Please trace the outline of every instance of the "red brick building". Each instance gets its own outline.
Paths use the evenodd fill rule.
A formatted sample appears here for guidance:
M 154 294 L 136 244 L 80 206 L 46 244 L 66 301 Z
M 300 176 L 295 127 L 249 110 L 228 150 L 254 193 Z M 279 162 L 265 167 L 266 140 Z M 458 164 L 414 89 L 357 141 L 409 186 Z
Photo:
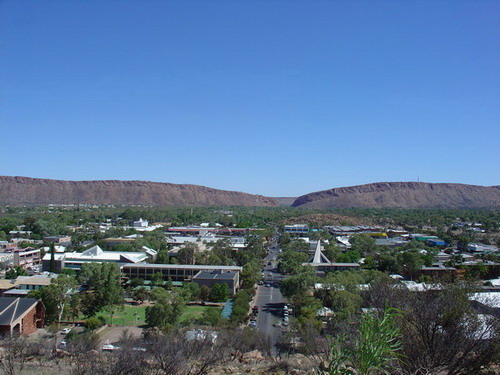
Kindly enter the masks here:
M 42 328 L 45 322 L 45 308 L 41 301 L 33 298 L 18 298 L 0 297 L 0 335 L 27 335 L 35 332 L 38 328 Z

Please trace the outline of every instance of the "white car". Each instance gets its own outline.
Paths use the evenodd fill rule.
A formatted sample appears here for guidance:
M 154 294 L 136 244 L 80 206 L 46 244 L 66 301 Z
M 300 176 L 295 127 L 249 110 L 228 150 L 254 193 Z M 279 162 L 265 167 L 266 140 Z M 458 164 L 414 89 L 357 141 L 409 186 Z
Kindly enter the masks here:
M 64 328 L 61 333 L 64 335 L 68 334 L 72 329 L 70 328 Z
M 61 349 L 65 349 L 67 348 L 67 344 L 66 341 L 61 341 L 63 342 L 59 343 L 58 348 Z
M 120 349 L 120 348 L 111 344 L 105 344 L 104 346 L 103 344 L 102 350 L 105 351 L 112 351 Z

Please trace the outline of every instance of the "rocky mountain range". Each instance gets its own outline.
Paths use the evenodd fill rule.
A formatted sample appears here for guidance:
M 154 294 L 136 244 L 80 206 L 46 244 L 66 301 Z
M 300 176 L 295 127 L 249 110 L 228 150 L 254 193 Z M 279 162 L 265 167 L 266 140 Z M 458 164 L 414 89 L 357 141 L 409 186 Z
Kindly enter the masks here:
M 291 206 L 315 209 L 359 207 L 370 208 L 493 208 L 500 208 L 500 186 L 489 187 L 472 185 L 445 183 L 401 182 L 383 182 L 349 187 L 335 188 L 308 194 L 298 197 Z
M 289 206 L 316 209 L 360 207 L 371 208 L 500 208 L 500 186 L 487 187 L 483 186 L 443 183 L 401 182 L 386 182 L 338 188 L 311 193 L 295 198 L 284 197 L 274 198 L 240 192 L 220 190 L 203 186 L 142 181 L 125 181 L 111 180 L 89 181 L 68 181 L 20 177 L 0 176 L 0 205 L 89 204 L 114 205 L 195 206 Z
M 91 181 L 71 181 L 40 179 L 21 177 L 0 176 L 0 204 L 9 205 L 84 204 L 115 205 L 145 205 L 168 206 L 274 206 L 278 205 L 273 199 L 262 196 L 232 191 L 219 190 L 202 186 L 141 181 L 121 181 L 113 180 Z

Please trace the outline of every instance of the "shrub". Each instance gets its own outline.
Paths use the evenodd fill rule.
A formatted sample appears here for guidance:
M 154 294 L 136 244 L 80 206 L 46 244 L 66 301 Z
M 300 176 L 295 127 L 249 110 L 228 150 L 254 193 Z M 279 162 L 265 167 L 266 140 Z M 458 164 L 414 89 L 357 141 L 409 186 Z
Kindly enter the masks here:
M 102 322 L 103 317 L 98 317 L 100 318 L 95 317 L 91 317 L 85 321 L 85 325 L 86 329 L 90 331 L 94 330 L 103 325 L 104 325 L 103 320 Z

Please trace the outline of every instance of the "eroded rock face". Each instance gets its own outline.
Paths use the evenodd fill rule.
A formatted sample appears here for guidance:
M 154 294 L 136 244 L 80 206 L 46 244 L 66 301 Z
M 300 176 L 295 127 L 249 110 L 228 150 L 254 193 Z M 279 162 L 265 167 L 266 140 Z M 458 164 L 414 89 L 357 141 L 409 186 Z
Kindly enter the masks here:
M 0 204 L 25 205 L 70 204 L 97 204 L 175 206 L 277 206 L 276 202 L 271 198 L 239 192 L 214 189 L 202 186 L 152 182 L 146 181 L 120 181 L 114 180 L 92 181 L 70 181 L 28 178 L 29 177 L 18 177 L 0 176 Z
M 307 194 L 297 198 L 291 206 L 296 207 L 313 208 L 317 209 L 360 207 L 367 208 L 496 208 L 500 208 L 500 186 L 494 186 L 490 187 L 460 184 L 441 183 L 405 182 L 383 182 L 349 187 L 337 188 Z

